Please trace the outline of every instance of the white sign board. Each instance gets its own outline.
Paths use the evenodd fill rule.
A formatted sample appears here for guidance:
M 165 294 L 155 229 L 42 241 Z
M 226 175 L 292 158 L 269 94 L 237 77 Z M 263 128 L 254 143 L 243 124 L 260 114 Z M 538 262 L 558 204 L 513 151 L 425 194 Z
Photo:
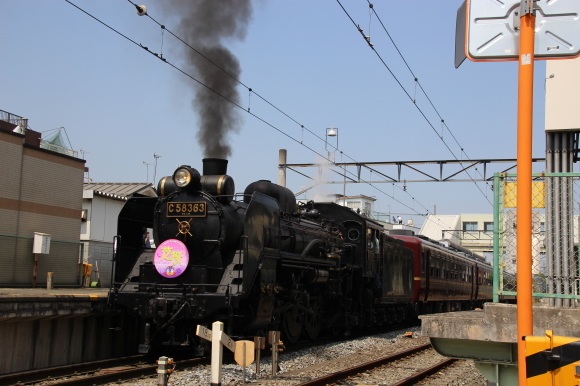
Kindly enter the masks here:
M 34 236 L 33 249 L 33 253 L 38 254 L 49 254 L 50 248 L 51 235 L 49 234 L 35 232 Z
M 206 328 L 206 327 L 199 325 L 197 325 L 196 334 L 198 336 L 199 336 L 204 339 L 210 341 L 212 341 L 212 330 Z
M 221 333 L 220 340 L 223 345 L 230 350 L 230 351 L 235 352 L 236 346 L 236 342 L 232 339 L 226 334 L 222 332 Z
M 466 55 L 471 60 L 517 60 L 519 55 L 519 40 L 520 0 L 466 0 L 467 9 L 466 16 Z M 536 0 L 535 45 L 534 56 L 539 59 L 544 58 L 572 57 L 580 55 L 580 0 Z

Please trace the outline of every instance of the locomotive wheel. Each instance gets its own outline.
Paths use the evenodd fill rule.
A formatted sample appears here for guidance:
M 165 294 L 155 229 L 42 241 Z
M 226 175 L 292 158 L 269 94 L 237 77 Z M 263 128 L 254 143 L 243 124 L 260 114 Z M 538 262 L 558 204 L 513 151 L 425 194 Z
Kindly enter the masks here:
M 304 329 L 308 338 L 313 340 L 317 338 L 319 334 L 322 327 L 322 308 L 319 301 L 314 301 L 316 302 L 312 302 L 311 309 L 313 312 L 313 314 L 306 314 L 304 324 Z
M 295 306 L 291 307 L 291 308 L 284 312 L 283 330 L 288 343 L 293 343 L 297 342 L 301 334 L 304 322 L 304 314 L 302 310 Z

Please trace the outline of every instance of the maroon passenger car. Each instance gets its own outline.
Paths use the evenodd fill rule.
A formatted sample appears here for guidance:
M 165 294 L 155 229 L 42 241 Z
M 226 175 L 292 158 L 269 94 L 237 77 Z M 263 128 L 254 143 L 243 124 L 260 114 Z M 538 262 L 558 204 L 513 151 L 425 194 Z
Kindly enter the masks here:
M 482 306 L 484 302 L 492 299 L 492 267 L 480 256 L 448 242 L 444 243 L 431 240 L 427 238 L 414 236 L 409 231 L 390 231 L 390 236 L 403 241 L 405 246 L 413 251 L 414 259 L 414 273 L 413 302 L 417 303 L 418 313 L 424 313 L 463 310 Z

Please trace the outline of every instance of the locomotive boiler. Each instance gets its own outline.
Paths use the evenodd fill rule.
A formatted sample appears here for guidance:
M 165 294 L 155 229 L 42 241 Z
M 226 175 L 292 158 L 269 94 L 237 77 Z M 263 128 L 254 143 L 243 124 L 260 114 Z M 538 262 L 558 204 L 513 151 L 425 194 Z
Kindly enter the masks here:
M 461 273 L 462 269 L 473 270 L 481 263 L 434 242 L 412 236 L 390 236 L 381 224 L 349 208 L 332 203 L 308 203 L 298 205 L 293 193 L 288 189 L 264 180 L 249 184 L 242 194 L 236 194 L 233 179 L 227 175 L 227 159 L 204 158 L 202 174 L 192 167 L 184 165 L 176 169 L 172 176 L 161 179 L 157 188 L 160 197 L 130 196 L 119 215 L 114 262 L 114 279 L 109 298 L 134 324 L 132 331 L 137 331 L 139 352 L 164 346 L 204 348 L 195 334 L 197 324 L 209 327 L 214 321 L 223 321 L 227 334 L 233 337 L 265 336 L 267 331 L 281 330 L 285 342 L 294 342 L 301 338 L 315 339 L 323 329 L 333 333 L 348 332 L 355 328 L 400 322 L 419 313 L 441 310 L 441 305 L 452 304 L 461 307 L 484 299 L 489 292 L 488 282 L 478 281 L 478 297 L 455 290 L 451 293 L 444 291 L 447 281 L 464 291 L 473 290 L 474 271 Z M 441 265 L 439 259 L 447 262 L 450 273 L 431 277 L 430 264 Z M 143 232 L 152 228 L 156 248 L 147 248 L 143 243 Z M 437 293 L 429 297 L 429 291 L 436 289 Z

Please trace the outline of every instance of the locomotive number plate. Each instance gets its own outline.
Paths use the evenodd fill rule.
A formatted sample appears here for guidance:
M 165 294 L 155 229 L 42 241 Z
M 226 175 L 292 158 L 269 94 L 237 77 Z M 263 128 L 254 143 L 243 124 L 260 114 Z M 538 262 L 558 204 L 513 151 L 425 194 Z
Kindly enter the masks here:
M 207 213 L 207 206 L 205 202 L 169 202 L 167 206 L 167 217 L 206 217 Z

